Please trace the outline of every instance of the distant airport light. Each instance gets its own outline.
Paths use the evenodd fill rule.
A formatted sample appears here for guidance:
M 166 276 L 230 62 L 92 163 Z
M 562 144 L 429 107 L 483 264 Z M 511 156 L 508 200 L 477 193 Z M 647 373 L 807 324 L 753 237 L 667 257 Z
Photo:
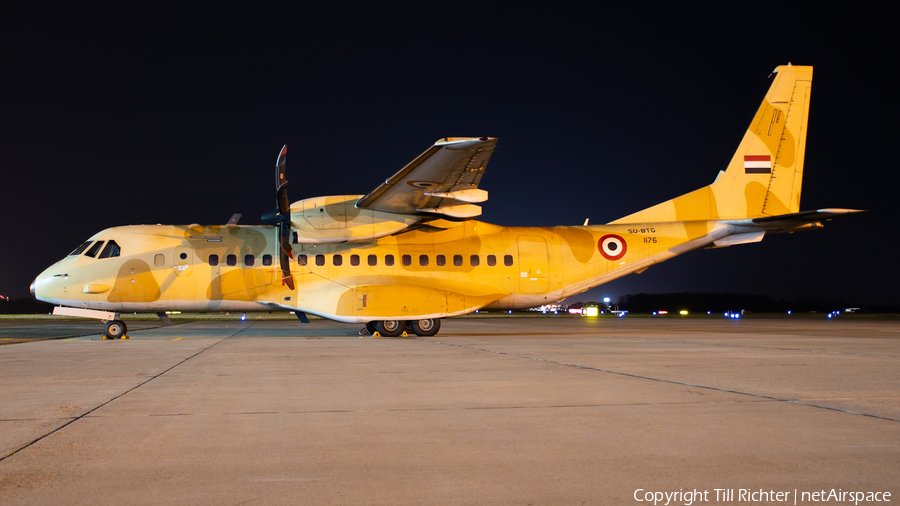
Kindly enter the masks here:
M 688 313 L 688 311 L 686 310 L 682 310 L 678 313 L 682 315 L 687 315 Z
M 626 312 L 627 311 L 619 311 L 618 313 L 618 317 L 621 318 L 625 316 Z
M 651 314 L 655 316 L 657 315 L 657 312 L 655 311 Z
M 667 315 L 668 313 L 668 311 L 666 310 L 661 310 L 656 312 L 658 313 L 656 314 L 661 315 Z
M 580 315 L 582 314 L 582 310 L 581 309 L 571 308 L 567 311 L 571 314 L 576 315 Z
M 512 310 L 510 310 L 509 309 L 508 314 L 512 314 Z
M 707 314 L 710 315 L 711 315 L 711 311 L 708 311 Z
M 792 313 L 792 311 L 790 310 L 786 313 L 789 315 L 793 314 Z
M 609 304 L 610 300 L 611 300 L 610 297 L 604 297 L 603 300 L 604 303 Z
M 585 315 L 588 316 L 593 316 L 595 317 L 599 315 L 599 311 L 597 307 L 589 307 L 585 309 Z
M 829 313 L 828 316 L 829 319 L 832 319 L 833 318 L 833 314 L 831 313 Z

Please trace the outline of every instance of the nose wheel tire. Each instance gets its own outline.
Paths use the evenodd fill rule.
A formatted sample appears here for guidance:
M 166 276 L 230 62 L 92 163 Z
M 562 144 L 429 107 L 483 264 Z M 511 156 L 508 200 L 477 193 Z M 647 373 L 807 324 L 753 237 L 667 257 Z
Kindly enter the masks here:
M 412 320 L 412 329 L 417 336 L 427 337 L 436 335 L 440 329 L 441 324 L 439 319 L 424 319 L 420 320 Z
M 389 337 L 398 337 L 404 330 L 404 322 L 399 320 L 387 320 L 376 322 L 376 329 L 382 336 Z
M 105 334 L 108 339 L 119 339 L 124 336 L 127 331 L 127 326 L 123 321 L 117 320 L 112 320 L 107 323 L 105 327 Z

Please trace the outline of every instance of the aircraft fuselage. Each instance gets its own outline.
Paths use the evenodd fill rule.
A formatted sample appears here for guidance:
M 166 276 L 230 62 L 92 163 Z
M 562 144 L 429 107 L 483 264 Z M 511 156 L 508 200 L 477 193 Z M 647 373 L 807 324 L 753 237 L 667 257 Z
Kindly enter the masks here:
M 469 313 L 482 308 L 515 309 L 537 306 L 561 299 L 713 241 L 717 237 L 734 232 L 732 227 L 713 221 L 701 222 L 573 227 L 502 227 L 474 220 L 422 228 L 367 242 L 328 244 L 294 244 L 291 270 L 298 283 L 294 291 L 283 285 L 277 259 L 278 247 L 273 226 L 142 225 L 110 228 L 95 235 L 90 241 L 114 241 L 121 249 L 120 256 L 101 258 L 86 256 L 91 248 L 57 262 L 35 280 L 36 297 L 55 304 L 120 312 L 199 311 L 270 311 L 274 309 L 296 309 L 344 322 L 360 322 L 396 318 L 438 318 Z M 700 244 L 689 244 L 704 237 Z

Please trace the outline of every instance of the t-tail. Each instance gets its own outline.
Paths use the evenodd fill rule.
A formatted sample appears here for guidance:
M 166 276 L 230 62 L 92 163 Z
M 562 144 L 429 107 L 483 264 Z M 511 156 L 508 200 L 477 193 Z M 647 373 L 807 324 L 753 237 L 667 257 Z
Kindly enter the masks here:
M 800 204 L 813 69 L 811 66 L 793 66 L 789 64 L 775 68 L 776 76 L 726 170 L 720 172 L 712 184 L 611 222 L 612 224 L 654 223 L 680 221 L 748 220 L 767 228 L 799 228 L 804 226 L 814 226 L 816 222 L 853 211 L 844 209 L 823 209 L 814 211 L 800 212 Z

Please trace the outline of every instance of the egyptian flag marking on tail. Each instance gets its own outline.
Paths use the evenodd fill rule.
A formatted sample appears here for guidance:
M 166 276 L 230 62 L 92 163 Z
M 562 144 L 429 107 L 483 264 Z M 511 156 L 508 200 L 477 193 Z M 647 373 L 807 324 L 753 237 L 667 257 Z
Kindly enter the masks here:
M 746 174 L 771 174 L 772 170 L 772 166 L 771 155 L 744 155 L 744 166 Z

